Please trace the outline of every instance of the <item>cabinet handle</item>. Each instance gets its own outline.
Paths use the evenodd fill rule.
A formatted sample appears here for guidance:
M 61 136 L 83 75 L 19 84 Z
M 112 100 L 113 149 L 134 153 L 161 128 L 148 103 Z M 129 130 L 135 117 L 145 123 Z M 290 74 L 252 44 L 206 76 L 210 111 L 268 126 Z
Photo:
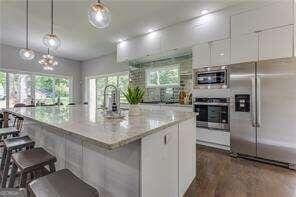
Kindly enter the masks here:
M 167 133 L 164 137 L 164 143 L 166 146 L 167 142 Z

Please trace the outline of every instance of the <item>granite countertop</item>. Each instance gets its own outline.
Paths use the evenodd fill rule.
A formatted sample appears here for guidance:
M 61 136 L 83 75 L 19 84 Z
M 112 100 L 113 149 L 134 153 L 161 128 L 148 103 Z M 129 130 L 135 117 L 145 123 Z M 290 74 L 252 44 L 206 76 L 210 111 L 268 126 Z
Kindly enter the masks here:
M 7 109 L 4 110 L 20 116 L 22 116 L 46 126 L 57 129 L 58 132 L 62 132 L 66 134 L 73 135 L 82 139 L 83 140 L 87 140 L 107 149 L 114 149 L 142 138 L 148 135 L 162 130 L 168 127 L 189 119 L 194 117 L 194 113 L 170 110 L 156 110 L 142 109 L 142 114 L 139 116 L 128 116 L 128 111 L 123 111 L 125 117 L 121 119 L 107 119 L 102 116 L 102 111 L 88 105 L 79 105 L 75 106 L 52 106 L 46 107 L 42 106 L 38 107 L 30 107 Z
M 173 103 L 169 104 L 165 103 L 142 103 L 139 105 L 151 105 L 162 106 L 177 107 L 185 107 L 192 108 L 192 104 L 187 104 Z

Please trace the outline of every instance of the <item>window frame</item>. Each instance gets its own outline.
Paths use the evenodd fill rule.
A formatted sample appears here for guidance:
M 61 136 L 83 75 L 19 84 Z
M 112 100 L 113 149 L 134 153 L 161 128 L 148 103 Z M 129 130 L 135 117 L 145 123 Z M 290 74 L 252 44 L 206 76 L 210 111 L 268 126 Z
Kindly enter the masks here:
M 173 64 L 169 65 L 156 67 L 150 67 L 145 69 L 145 87 L 148 88 L 154 88 L 171 87 L 179 87 L 180 85 L 180 64 Z M 150 73 L 154 71 L 167 70 L 172 68 L 173 67 L 177 68 L 178 72 L 178 83 L 176 84 L 160 84 L 156 85 L 148 83 L 150 80 Z

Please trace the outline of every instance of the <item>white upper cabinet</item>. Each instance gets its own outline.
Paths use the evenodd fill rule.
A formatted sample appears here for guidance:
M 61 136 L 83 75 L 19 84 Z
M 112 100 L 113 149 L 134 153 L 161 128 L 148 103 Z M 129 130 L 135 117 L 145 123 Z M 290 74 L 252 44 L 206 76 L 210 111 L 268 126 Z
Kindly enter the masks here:
M 293 25 L 283 27 L 269 30 L 260 32 L 259 35 L 259 60 L 263 60 L 279 58 L 292 57 L 293 55 Z
M 138 45 L 138 40 L 134 39 L 134 40 L 123 41 L 117 45 L 117 60 L 118 62 L 122 62 L 128 60 L 134 59 L 138 56 L 139 52 L 137 49 Z
M 216 41 L 212 42 L 211 45 L 211 65 L 213 66 L 226 65 L 230 64 L 230 39 L 223 39 L 225 40 Z
M 230 62 L 230 39 L 225 39 L 223 40 L 215 41 L 197 45 L 192 48 L 193 64 L 193 68 L 209 67 L 211 66 L 228 65 Z
M 170 51 L 175 49 L 179 49 L 186 48 L 193 45 L 194 42 L 193 41 L 192 30 L 190 26 L 186 24 L 180 24 L 172 27 L 166 28 L 168 29 L 163 30 L 162 35 L 162 39 L 161 37 L 162 43 L 162 51 Z
M 209 43 L 205 43 L 203 44 L 197 45 L 192 48 L 192 67 L 195 68 L 206 67 L 211 65 L 211 52 L 210 45 Z
M 155 54 L 160 53 L 161 49 L 161 39 L 160 32 L 156 31 L 154 32 L 152 32 L 142 37 L 138 38 L 139 41 L 137 51 L 138 49 L 138 57 L 144 57 L 146 56 Z
M 292 24 L 294 23 L 293 18 L 293 0 L 287 1 L 279 1 L 263 7 L 238 14 L 231 17 L 231 36 L 234 37 L 244 34 L 254 33 L 253 32 L 265 30 L 273 28 Z
M 194 43 L 198 44 L 199 43 L 203 43 L 212 41 L 217 40 L 225 39 L 230 37 L 230 17 L 227 16 L 222 13 L 215 13 L 211 14 L 205 15 L 194 20 L 191 25 L 192 25 L 192 30 L 194 38 Z
M 243 35 L 238 37 L 232 38 L 231 41 L 231 64 L 239 63 L 244 62 L 257 61 L 258 59 L 258 36 L 256 33 L 252 33 L 252 34 Z

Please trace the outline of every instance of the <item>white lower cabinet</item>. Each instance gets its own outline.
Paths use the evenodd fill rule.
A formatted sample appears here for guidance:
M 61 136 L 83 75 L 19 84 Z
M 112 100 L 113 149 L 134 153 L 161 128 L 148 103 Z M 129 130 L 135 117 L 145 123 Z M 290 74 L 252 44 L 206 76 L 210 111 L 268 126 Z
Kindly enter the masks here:
M 141 192 L 143 197 L 178 197 L 178 125 L 175 125 L 166 129 L 162 131 L 146 137 L 142 139 L 142 184 L 141 182 L 142 188 Z
M 196 120 L 192 119 L 181 123 L 179 126 L 179 196 L 182 197 L 185 193 L 196 175 L 196 132 L 195 121 Z
M 195 177 L 196 175 L 196 149 L 195 144 L 196 139 L 194 119 L 190 119 L 179 124 L 180 125 L 175 125 L 154 134 L 148 136 L 142 139 L 141 152 L 141 197 L 182 197 Z

